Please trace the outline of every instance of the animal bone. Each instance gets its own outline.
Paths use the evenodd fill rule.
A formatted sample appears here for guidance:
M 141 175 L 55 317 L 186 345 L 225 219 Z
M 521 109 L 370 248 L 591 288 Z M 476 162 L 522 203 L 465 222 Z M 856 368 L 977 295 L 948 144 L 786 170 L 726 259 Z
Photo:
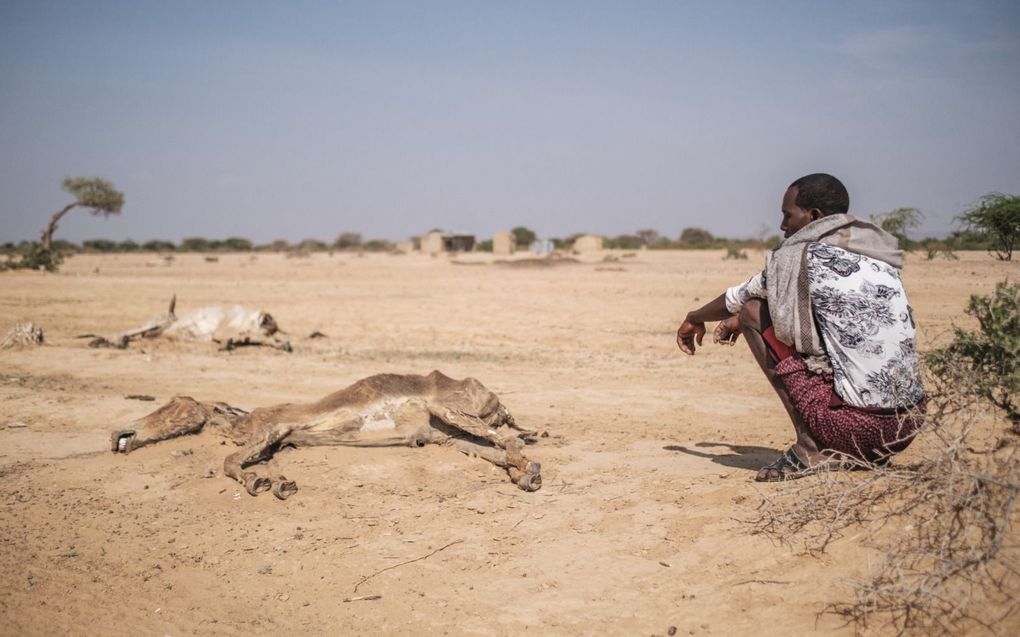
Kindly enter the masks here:
M 229 351 L 242 346 L 269 346 L 289 352 L 293 351 L 290 343 L 279 339 L 275 335 L 282 332 L 271 315 L 239 305 L 221 305 L 205 306 L 188 312 L 178 317 L 175 313 L 176 295 L 170 301 L 168 312 L 154 318 L 141 327 L 130 330 L 112 339 L 99 336 L 89 342 L 89 347 L 125 349 L 134 339 L 165 337 L 173 339 L 214 342 L 222 345 L 221 349 Z
M 252 496 L 270 490 L 282 500 L 297 492 L 297 485 L 283 477 L 268 477 L 250 465 L 269 459 L 278 448 L 333 445 L 363 447 L 402 446 L 421 447 L 430 443 L 449 445 L 468 455 L 474 455 L 506 469 L 512 482 L 527 492 L 541 488 L 540 464 L 528 460 L 522 453 L 525 443 L 533 440 L 536 433 L 520 429 L 498 397 L 473 378 L 454 380 L 435 370 L 429 376 L 384 374 L 367 377 L 314 403 L 277 405 L 247 412 L 222 403 L 205 403 L 179 395 L 157 410 L 111 433 L 111 451 L 127 453 L 144 446 L 183 435 L 198 433 L 207 426 L 244 447 L 226 458 L 223 473 L 242 484 Z

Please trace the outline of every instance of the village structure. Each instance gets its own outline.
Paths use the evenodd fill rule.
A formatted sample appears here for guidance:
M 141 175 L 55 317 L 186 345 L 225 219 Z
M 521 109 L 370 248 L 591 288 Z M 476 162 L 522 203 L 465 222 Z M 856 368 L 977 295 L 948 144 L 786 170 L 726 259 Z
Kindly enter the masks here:
M 497 256 L 508 256 L 513 254 L 516 249 L 516 245 L 515 236 L 510 231 L 502 231 L 494 233 L 492 240 L 493 254 Z
M 474 250 L 475 242 L 475 236 L 467 234 L 447 233 L 436 230 L 423 234 L 420 240 L 420 249 L 423 254 L 435 255 L 446 252 L 470 252 Z
M 604 241 L 602 237 L 594 235 L 582 235 L 576 239 L 573 245 L 573 250 L 579 253 L 592 252 L 602 250 L 604 245 Z
M 472 252 L 476 250 L 477 244 L 475 235 L 434 230 L 395 244 L 398 252 L 405 253 L 417 252 L 428 255 L 436 255 L 444 253 L 453 253 Z M 551 254 L 556 248 L 553 241 L 548 239 L 537 239 L 527 246 L 517 246 L 515 235 L 509 231 L 499 231 L 493 234 L 491 241 L 492 246 L 491 251 L 494 256 L 504 257 L 511 256 L 521 250 L 538 255 Z M 571 246 L 572 251 L 576 253 L 598 252 L 604 249 L 604 237 L 589 234 L 578 236 Z

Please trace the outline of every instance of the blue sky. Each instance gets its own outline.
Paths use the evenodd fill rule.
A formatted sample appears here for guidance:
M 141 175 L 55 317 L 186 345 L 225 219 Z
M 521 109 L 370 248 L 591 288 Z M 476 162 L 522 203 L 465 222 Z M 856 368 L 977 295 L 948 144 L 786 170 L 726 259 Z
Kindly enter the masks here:
M 751 236 L 778 227 L 780 199 L 787 183 L 808 172 L 831 172 L 848 184 L 852 211 L 863 216 L 901 206 L 919 207 L 926 215 L 924 234 L 950 231 L 953 217 L 990 190 L 1020 194 L 1020 8 L 1015 2 L 376 2 L 61 2 L 0 0 L 0 242 L 35 238 L 50 216 L 70 199 L 58 188 L 63 177 L 99 175 L 111 179 L 127 198 L 123 215 L 103 221 L 76 210 L 62 223 L 57 238 L 166 239 L 242 236 L 255 240 L 333 238 L 343 231 L 396 240 L 436 227 L 485 235 L 522 224 L 548 237 L 583 231 L 613 235 L 650 227 L 674 238 L 686 226 L 700 226 L 725 236 Z

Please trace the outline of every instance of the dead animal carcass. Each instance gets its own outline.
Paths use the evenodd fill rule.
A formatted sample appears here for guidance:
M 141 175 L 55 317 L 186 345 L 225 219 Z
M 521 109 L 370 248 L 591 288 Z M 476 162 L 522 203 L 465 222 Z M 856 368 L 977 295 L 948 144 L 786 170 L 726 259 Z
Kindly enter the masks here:
M 238 305 L 215 305 L 201 307 L 178 316 L 175 313 L 176 295 L 171 300 L 167 313 L 159 315 L 141 327 L 127 331 L 112 339 L 97 336 L 90 334 L 82 337 L 93 337 L 89 344 L 92 348 L 111 347 L 125 349 L 131 341 L 141 338 L 151 339 L 161 337 L 193 341 L 215 342 L 228 351 L 241 346 L 269 346 L 289 352 L 293 350 L 289 342 L 279 338 L 277 334 L 282 333 L 272 316 L 267 313 Z
M 0 342 L 0 349 L 21 349 L 29 347 L 33 347 L 44 343 L 44 336 L 42 328 L 31 322 L 18 324 L 7 333 Z
M 506 469 L 512 482 L 527 492 L 541 487 L 540 465 L 525 458 L 522 451 L 526 442 L 534 441 L 535 433 L 521 429 L 496 395 L 474 379 L 454 380 L 435 370 L 427 376 L 384 374 L 367 377 L 314 403 L 277 405 L 247 412 L 222 403 L 204 403 L 180 395 L 156 411 L 111 433 L 111 451 L 125 453 L 146 445 L 200 431 L 207 426 L 244 447 L 225 458 L 224 473 L 242 484 L 251 496 L 271 489 L 278 498 L 285 499 L 298 490 L 296 484 L 281 476 L 271 478 L 251 465 L 270 458 L 278 448 L 333 445 L 363 447 L 398 446 L 422 447 L 430 443 L 450 445 L 467 454 L 474 455 Z

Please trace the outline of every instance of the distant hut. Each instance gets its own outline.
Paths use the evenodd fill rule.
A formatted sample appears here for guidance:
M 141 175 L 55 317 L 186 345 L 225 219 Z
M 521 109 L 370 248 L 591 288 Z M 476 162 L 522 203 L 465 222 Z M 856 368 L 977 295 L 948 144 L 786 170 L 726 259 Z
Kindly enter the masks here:
M 444 248 L 447 252 L 473 252 L 476 240 L 474 235 L 462 234 L 448 234 L 443 236 Z
M 438 231 L 432 231 L 422 236 L 420 242 L 421 253 L 433 255 L 443 252 L 443 234 Z
M 475 242 L 475 235 L 449 233 L 445 233 L 438 231 L 432 231 L 422 236 L 421 241 L 421 253 L 433 255 L 445 252 L 468 252 L 473 251 Z
M 513 233 L 504 231 L 495 233 L 492 240 L 493 255 L 506 256 L 512 255 L 515 251 L 515 237 Z
M 582 235 L 576 239 L 573 245 L 573 249 L 577 252 L 588 252 L 603 250 L 603 237 L 592 235 Z

